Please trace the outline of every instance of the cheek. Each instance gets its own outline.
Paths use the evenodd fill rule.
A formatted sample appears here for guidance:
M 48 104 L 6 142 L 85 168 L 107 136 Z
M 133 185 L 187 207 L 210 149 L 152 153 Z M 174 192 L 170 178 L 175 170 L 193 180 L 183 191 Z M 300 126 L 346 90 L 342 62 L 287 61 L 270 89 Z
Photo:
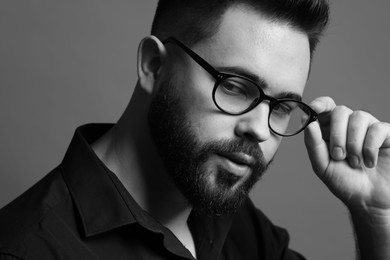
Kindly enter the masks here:
M 182 100 L 183 104 L 190 113 L 194 113 L 196 109 L 202 110 L 206 110 L 211 108 L 212 102 L 212 89 L 214 85 L 214 80 L 201 68 L 191 63 L 186 63 L 180 67 L 182 68 L 177 68 L 177 70 L 181 76 L 178 77 L 177 84 L 177 90 Z
M 267 162 L 268 162 L 273 159 L 274 156 L 277 151 L 280 144 L 282 140 L 282 137 L 275 135 L 272 134 L 270 138 L 267 141 L 260 143 L 260 146 L 263 152 L 265 158 Z
M 188 78 L 179 80 L 178 89 L 178 94 L 180 97 L 182 104 L 183 112 L 187 115 L 187 119 L 193 130 L 200 140 L 206 140 L 226 138 L 232 138 L 234 135 L 234 128 L 235 118 L 222 113 L 214 104 L 212 97 L 212 90 L 214 86 L 214 80 L 208 77 L 200 77 L 201 72 L 192 70 L 193 73 L 187 71 Z
M 221 139 L 234 139 L 234 121 L 230 119 L 225 115 L 217 114 L 219 115 L 214 115 L 198 114 L 198 116 L 192 118 L 192 122 L 193 128 L 198 137 L 202 140 L 208 141 L 212 140 Z

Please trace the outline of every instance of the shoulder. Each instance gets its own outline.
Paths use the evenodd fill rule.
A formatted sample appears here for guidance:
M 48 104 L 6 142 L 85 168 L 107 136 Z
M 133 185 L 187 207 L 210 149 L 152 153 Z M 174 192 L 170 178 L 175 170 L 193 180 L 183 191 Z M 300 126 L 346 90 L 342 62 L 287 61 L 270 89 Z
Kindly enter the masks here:
M 52 229 L 67 217 L 65 212 L 70 212 L 66 208 L 72 205 L 70 197 L 66 186 L 63 180 L 60 167 L 58 167 L 13 201 L 0 210 L 0 259 L 30 259 L 32 255 L 35 255 L 35 259 L 39 259 L 40 249 L 48 244 L 54 244 L 50 234 Z M 51 259 L 43 256 L 41 259 Z

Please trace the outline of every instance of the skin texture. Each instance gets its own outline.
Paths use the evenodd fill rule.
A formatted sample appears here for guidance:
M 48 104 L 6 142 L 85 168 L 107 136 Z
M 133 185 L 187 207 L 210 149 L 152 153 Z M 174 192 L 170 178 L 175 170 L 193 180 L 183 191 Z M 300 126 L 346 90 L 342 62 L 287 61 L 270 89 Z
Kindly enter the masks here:
M 250 190 L 264 172 L 267 166 L 261 150 L 257 143 L 246 139 L 217 139 L 207 142 L 198 139 L 184 111 L 187 104 L 183 104 L 178 96 L 180 87 L 170 81 L 160 87 L 151 104 L 148 115 L 148 120 L 152 135 L 167 172 L 179 189 L 190 203 L 194 211 L 213 216 L 225 214 L 234 213 L 246 198 Z M 239 166 L 225 157 L 233 154 L 241 158 Z
M 140 206 L 173 232 L 195 257 L 196 253 L 194 243 L 186 222 L 192 208 L 191 202 L 184 195 L 172 179 L 153 139 L 147 117 L 150 107 L 158 92 L 170 79 L 179 90 L 176 94 L 181 103 L 182 112 L 186 117 L 186 122 L 199 141 L 206 143 L 215 140 L 243 140 L 257 145 L 261 150 L 266 163 L 270 162 L 275 154 L 281 141 L 280 137 L 272 134 L 268 128 L 267 118 L 269 110 L 267 101 L 262 103 L 248 113 L 238 116 L 232 116 L 221 113 L 214 105 L 211 96 L 211 92 L 214 82 L 212 77 L 178 48 L 172 45 L 166 46 L 156 37 L 151 36 L 145 38 L 140 45 L 138 55 L 138 70 L 139 80 L 130 103 L 122 117 L 112 130 L 96 142 L 93 147 L 97 155 L 118 177 Z M 354 111 L 342 106 L 337 106 L 330 97 L 321 97 L 312 102 L 311 106 L 320 114 L 319 122 L 312 123 L 305 131 L 305 141 L 314 171 L 336 196 L 344 202 L 350 210 L 357 235 L 362 259 L 389 259 L 390 235 L 390 127 L 388 123 L 382 123 L 366 112 Z M 266 83 L 263 89 L 266 94 L 276 97 L 287 91 L 302 96 L 307 79 L 310 62 L 309 42 L 305 34 L 282 23 L 269 21 L 261 14 L 242 6 L 237 6 L 228 10 L 223 17 L 220 27 L 215 35 L 190 47 L 198 54 L 219 70 L 235 71 L 239 68 L 263 79 Z M 203 167 L 212 169 L 206 180 L 210 189 L 215 187 L 218 166 L 223 167 L 222 159 L 227 163 L 232 163 L 216 156 L 208 156 Z M 242 175 L 246 178 L 252 173 L 248 171 Z
M 357 236 L 360 259 L 388 259 L 390 255 L 389 249 L 390 243 L 390 175 L 390 125 L 377 119 L 368 113 L 361 111 L 354 111 L 344 106 L 336 106 L 333 100 L 328 97 L 321 97 L 312 102 L 312 106 L 318 112 L 323 113 L 321 125 L 316 122 L 311 124 L 306 130 L 305 141 L 314 171 L 321 180 L 327 185 L 331 192 L 341 200 L 349 208 Z
M 308 41 L 305 35 L 283 24 L 272 23 L 260 17 L 255 13 L 245 9 L 234 9 L 227 12 L 217 34 L 213 37 L 193 46 L 193 50 L 203 57 L 207 57 L 207 61 L 218 69 L 224 67 L 238 67 L 246 70 L 262 78 L 269 85 L 269 89 L 264 89 L 265 93 L 274 96 L 286 91 L 302 95 L 306 80 L 309 67 L 309 60 Z M 179 83 L 186 88 L 181 97 L 184 103 L 188 103 L 186 111 L 200 139 L 207 140 L 213 137 L 226 138 L 238 137 L 243 138 L 248 138 L 259 144 L 267 161 L 272 159 L 281 141 L 281 137 L 271 134 L 268 128 L 268 104 L 264 102 L 248 113 L 241 116 L 231 116 L 221 113 L 214 105 L 211 100 L 211 90 L 214 82 L 209 74 L 179 50 L 173 50 L 180 55 L 178 62 L 173 65 L 178 74 L 186 76 L 178 79 Z M 253 15 L 242 15 L 248 12 Z
M 244 8 L 234 8 L 227 12 L 217 34 L 210 38 L 195 45 L 191 48 L 203 57 L 207 57 L 209 63 L 221 71 L 241 69 L 259 77 L 267 84 L 266 93 L 274 96 L 278 96 L 285 92 L 290 92 L 298 95 L 302 95 L 309 67 L 309 49 L 306 35 L 281 23 L 273 23 L 251 11 Z M 207 143 L 217 140 L 232 140 L 243 141 L 258 146 L 265 160 L 265 164 L 269 163 L 274 156 L 282 138 L 271 133 L 268 127 L 268 117 L 269 109 L 267 101 L 261 104 L 253 110 L 242 116 L 233 116 L 222 113 L 216 108 L 211 99 L 211 91 L 215 81 L 206 71 L 174 45 L 168 45 L 168 59 L 173 58 L 173 62 L 167 66 L 168 74 L 176 90 L 176 99 L 180 101 L 181 112 L 185 115 L 183 119 L 190 127 L 195 139 L 202 143 Z M 236 164 L 227 158 L 216 153 L 211 153 L 199 167 L 206 173 L 202 186 L 211 191 L 219 189 L 220 177 L 218 167 L 225 171 L 234 171 Z M 229 195 L 240 187 L 256 173 L 249 171 L 237 173 L 240 177 L 236 185 L 231 185 L 230 192 L 225 190 L 224 194 Z M 180 153 L 186 153 L 184 148 L 176 155 L 170 157 L 177 160 L 181 158 Z M 193 189 L 186 188 L 188 194 L 196 194 Z M 250 154 L 241 152 L 241 155 L 256 159 Z M 205 205 L 222 204 L 216 200 Z M 172 166 L 169 170 L 171 176 L 174 171 Z M 166 148 L 160 154 L 167 154 Z M 195 201 L 190 199 L 190 203 L 194 205 Z M 170 133 L 163 133 L 163 137 Z M 173 139 L 167 143 L 174 143 Z M 183 192 L 183 185 L 179 185 Z M 166 85 L 160 84 L 160 88 Z M 168 165 L 174 165 L 173 161 Z M 190 171 L 184 174 L 190 175 Z M 158 127 L 152 125 L 153 129 Z M 191 145 L 196 150 L 195 145 Z M 231 197 L 236 200 L 236 196 Z M 177 176 L 181 174 L 173 174 Z

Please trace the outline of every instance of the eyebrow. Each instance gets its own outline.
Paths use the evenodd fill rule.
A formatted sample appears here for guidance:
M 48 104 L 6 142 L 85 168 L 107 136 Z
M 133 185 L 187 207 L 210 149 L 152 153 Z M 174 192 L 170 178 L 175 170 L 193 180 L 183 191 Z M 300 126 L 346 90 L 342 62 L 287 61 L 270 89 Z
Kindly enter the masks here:
M 254 82 L 264 91 L 270 88 L 269 84 L 262 78 L 244 68 L 235 66 L 222 66 L 217 68 L 218 70 L 219 71 L 245 77 L 253 81 Z M 279 99 L 293 99 L 298 101 L 302 101 L 302 96 L 294 92 L 286 91 L 276 94 L 277 95 L 272 98 Z

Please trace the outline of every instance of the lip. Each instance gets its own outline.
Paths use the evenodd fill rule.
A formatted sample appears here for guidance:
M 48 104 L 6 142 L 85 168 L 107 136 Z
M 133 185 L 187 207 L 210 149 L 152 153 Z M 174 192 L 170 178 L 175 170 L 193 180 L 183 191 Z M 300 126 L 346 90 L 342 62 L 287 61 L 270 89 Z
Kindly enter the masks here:
M 246 166 L 251 167 L 255 164 L 255 159 L 251 156 L 247 154 L 240 152 L 236 153 L 221 153 L 220 155 L 224 157 L 237 164 Z

